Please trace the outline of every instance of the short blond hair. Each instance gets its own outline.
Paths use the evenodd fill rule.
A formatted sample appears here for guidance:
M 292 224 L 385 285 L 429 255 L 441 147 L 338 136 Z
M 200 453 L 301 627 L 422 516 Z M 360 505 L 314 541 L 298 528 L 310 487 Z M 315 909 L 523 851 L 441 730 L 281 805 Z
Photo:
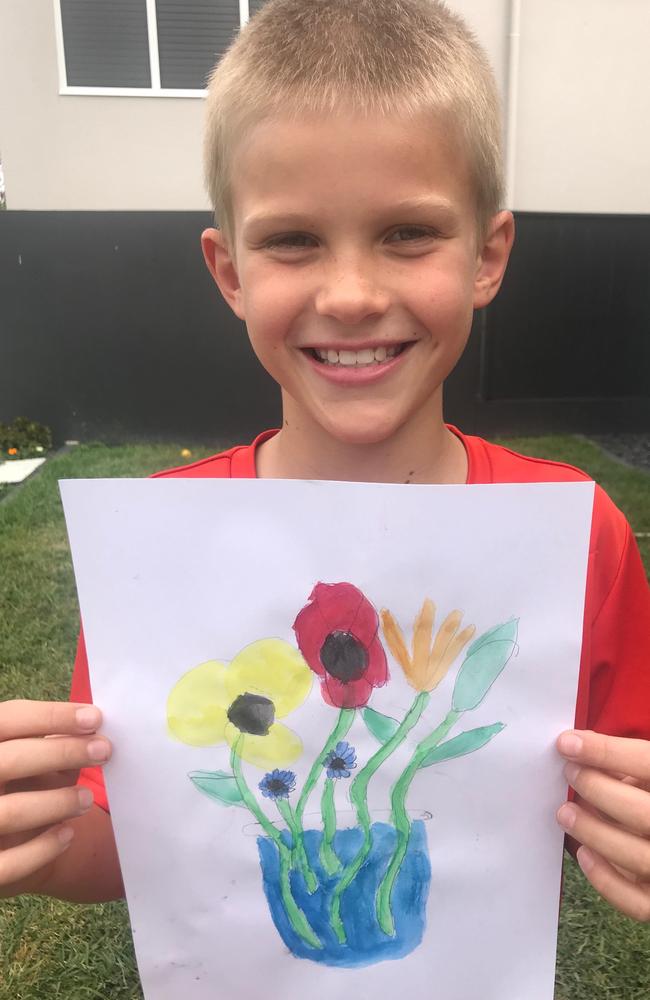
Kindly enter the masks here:
M 211 74 L 207 98 L 204 155 L 206 184 L 217 222 L 228 241 L 234 236 L 229 182 L 233 147 L 247 129 L 273 116 L 294 117 L 350 111 L 364 115 L 413 116 L 430 113 L 453 130 L 467 161 L 475 193 L 478 230 L 484 232 L 490 217 L 501 207 L 503 192 L 500 106 L 493 74 L 483 50 L 463 20 L 439 0 L 269 0 L 237 36 Z

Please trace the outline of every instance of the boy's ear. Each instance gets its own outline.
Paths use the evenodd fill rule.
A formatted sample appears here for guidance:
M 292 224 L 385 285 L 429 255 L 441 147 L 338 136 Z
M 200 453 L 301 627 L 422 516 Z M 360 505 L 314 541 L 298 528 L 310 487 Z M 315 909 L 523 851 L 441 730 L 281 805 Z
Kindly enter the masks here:
M 491 218 L 482 246 L 479 249 L 474 286 L 474 309 L 480 308 L 490 303 L 495 296 L 501 285 L 514 239 L 514 219 L 511 211 L 501 211 Z
M 234 258 L 225 240 L 221 230 L 214 228 L 208 228 L 201 234 L 201 245 L 206 265 L 225 300 L 240 319 L 245 320 L 242 299 L 242 292 L 237 272 Z

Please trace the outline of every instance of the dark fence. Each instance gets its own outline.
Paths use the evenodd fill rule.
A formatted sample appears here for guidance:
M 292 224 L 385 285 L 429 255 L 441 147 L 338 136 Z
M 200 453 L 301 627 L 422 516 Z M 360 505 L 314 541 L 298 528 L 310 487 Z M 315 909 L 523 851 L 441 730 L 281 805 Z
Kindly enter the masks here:
M 280 395 L 251 352 L 243 326 L 222 302 L 202 262 L 198 235 L 210 221 L 206 212 L 6 212 L 0 213 L 0 422 L 22 414 L 50 425 L 58 442 L 67 439 L 118 441 L 141 438 L 188 440 L 246 440 L 263 427 L 278 425 Z M 650 430 L 650 216 L 563 215 L 522 213 L 517 215 L 517 240 L 506 281 L 495 303 L 476 317 L 469 347 L 446 387 L 446 417 L 468 431 L 482 434 Z

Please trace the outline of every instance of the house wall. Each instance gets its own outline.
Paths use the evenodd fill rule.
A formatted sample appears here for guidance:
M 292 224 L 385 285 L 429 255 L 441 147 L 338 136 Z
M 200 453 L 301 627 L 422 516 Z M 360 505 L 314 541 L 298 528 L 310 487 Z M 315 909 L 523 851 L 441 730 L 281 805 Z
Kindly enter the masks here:
M 254 359 L 243 328 L 216 293 L 201 260 L 198 236 L 211 219 L 200 177 L 201 98 L 59 96 L 52 0 L 0 0 L 0 145 L 6 170 L 8 211 L 0 213 L 0 422 L 24 413 L 51 426 L 58 441 L 68 438 L 119 440 L 141 436 L 242 439 L 279 419 L 278 392 Z M 476 433 L 650 429 L 650 169 L 650 91 L 644 46 L 649 33 L 650 3 L 638 0 L 521 0 L 521 43 L 511 205 L 516 209 L 517 241 L 504 285 L 494 304 L 477 314 L 468 350 L 444 389 L 446 418 Z M 453 0 L 452 5 L 469 19 L 490 54 L 502 89 L 508 89 L 509 0 Z
M 650 3 L 634 0 L 521 0 L 520 49 L 515 152 L 515 181 L 509 208 L 530 211 L 640 213 L 650 211 L 650 130 L 643 126 L 650 118 L 650 90 L 646 43 L 650 33 Z M 0 35 L 0 138 L 10 210 L 199 210 L 208 206 L 202 187 L 200 158 L 202 107 L 201 98 L 76 96 L 60 95 L 55 38 L 54 0 L 3 0 L 2 31 Z M 487 50 L 504 94 L 508 84 L 509 0 L 452 0 L 450 5 L 468 19 Z
M 203 101 L 199 98 L 86 96 L 60 95 L 53 0 L 2 0 L 2 23 L 0 33 L 0 143 L 10 210 L 76 211 L 97 210 L 179 210 L 206 209 L 209 205 L 202 186 L 201 139 Z

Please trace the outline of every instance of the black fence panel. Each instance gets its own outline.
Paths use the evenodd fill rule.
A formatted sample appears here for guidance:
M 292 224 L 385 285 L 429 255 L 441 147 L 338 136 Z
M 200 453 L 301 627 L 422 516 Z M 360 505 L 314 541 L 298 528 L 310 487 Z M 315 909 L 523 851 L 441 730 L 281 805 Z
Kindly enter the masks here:
M 243 326 L 222 301 L 203 264 L 198 237 L 211 218 L 202 212 L 6 212 L 0 213 L 0 422 L 22 414 L 50 425 L 57 439 L 120 441 L 147 438 L 185 440 L 244 440 L 280 420 L 279 392 L 254 358 Z M 599 216 L 520 213 L 517 217 L 517 242 L 504 286 L 493 305 L 476 316 L 469 348 L 445 387 L 446 417 L 467 431 L 482 434 L 572 431 L 650 430 L 650 216 Z
M 199 244 L 200 232 L 211 222 L 207 213 L 94 213 L 5 212 L 0 217 L 0 421 L 22 413 L 49 425 L 58 441 L 69 439 L 116 441 L 141 438 L 206 440 L 250 435 L 262 427 L 276 424 L 280 414 L 279 393 L 252 353 L 243 324 L 226 308 L 204 265 Z

